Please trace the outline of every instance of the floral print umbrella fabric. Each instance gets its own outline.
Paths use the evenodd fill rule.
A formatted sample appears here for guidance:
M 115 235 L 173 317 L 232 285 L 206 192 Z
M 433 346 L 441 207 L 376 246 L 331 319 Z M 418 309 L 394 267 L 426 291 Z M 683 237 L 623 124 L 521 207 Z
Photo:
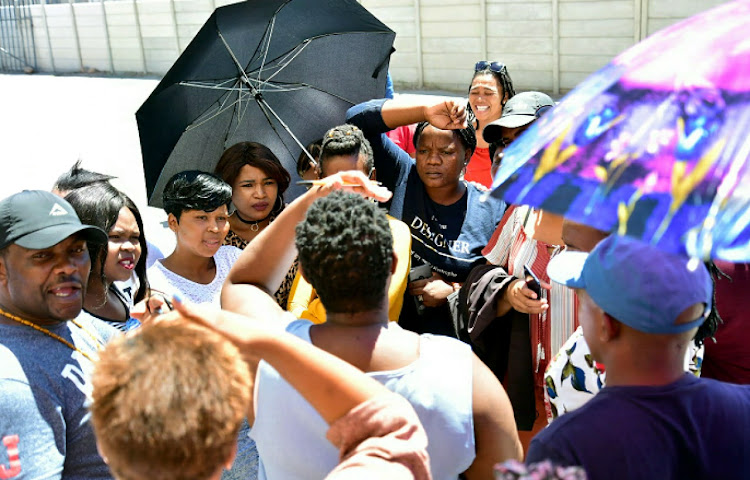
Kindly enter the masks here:
M 750 103 L 750 2 L 731 2 L 688 19 L 659 32 L 616 57 L 610 64 L 588 78 L 506 149 L 503 162 L 495 178 L 492 193 L 511 203 L 531 205 L 600 229 L 638 237 L 668 251 L 704 260 L 718 258 L 735 262 L 750 261 Z

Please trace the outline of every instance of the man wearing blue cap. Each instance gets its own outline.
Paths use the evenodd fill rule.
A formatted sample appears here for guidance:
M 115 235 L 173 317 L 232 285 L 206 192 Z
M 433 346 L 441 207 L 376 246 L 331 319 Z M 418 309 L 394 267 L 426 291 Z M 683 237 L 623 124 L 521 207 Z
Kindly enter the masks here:
M 24 191 L 0 201 L 0 479 L 111 479 L 111 474 L 98 453 L 86 403 L 90 389 L 88 378 L 99 348 L 116 332 L 110 326 L 75 319 L 81 311 L 91 265 L 86 242 L 107 243 L 107 234 L 99 228 L 82 224 L 71 206 L 63 199 L 45 191 Z
M 583 407 L 561 417 L 533 439 L 527 457 L 528 464 L 547 458 L 557 463 L 583 466 L 591 479 L 675 479 L 742 478 L 750 471 L 750 386 L 738 386 L 695 377 L 683 371 L 686 348 L 709 311 L 713 292 L 710 275 L 702 263 L 693 269 L 686 258 L 666 253 L 646 244 L 626 237 L 609 236 L 590 252 L 564 252 L 549 262 L 548 271 L 551 280 L 576 289 L 579 301 L 579 319 L 593 358 L 607 367 L 607 385 Z

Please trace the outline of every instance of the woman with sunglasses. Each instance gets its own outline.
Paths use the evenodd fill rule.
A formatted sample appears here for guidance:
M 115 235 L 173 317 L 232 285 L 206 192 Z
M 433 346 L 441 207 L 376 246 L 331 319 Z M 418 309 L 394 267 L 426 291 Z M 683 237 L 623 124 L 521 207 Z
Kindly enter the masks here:
M 545 269 L 550 259 L 562 250 L 562 218 L 527 206 L 510 205 L 483 253 L 489 265 L 479 266 L 470 274 L 458 308 L 461 325 L 472 325 L 471 344 L 475 346 L 479 356 L 507 386 L 511 394 L 515 418 L 523 445 L 526 450 L 532 437 L 545 425 L 544 371 L 552 356 L 575 329 L 575 299 L 571 290 L 561 285 L 551 283 Z M 521 92 L 507 101 L 501 118 L 484 127 L 484 138 L 493 152 L 493 174 L 502 160 L 503 150 L 554 106 L 552 98 L 542 92 Z
M 468 108 L 469 122 L 474 124 L 477 131 L 477 146 L 466 169 L 465 177 L 467 181 L 476 182 L 489 188 L 492 182 L 489 146 L 483 137 L 484 128 L 501 117 L 506 102 L 515 95 L 512 81 L 506 66 L 499 62 L 480 61 L 476 63 L 474 75 L 468 93 Z
M 462 174 L 476 146 L 475 130 L 471 124 L 466 125 L 466 109 L 464 103 L 457 100 L 440 101 L 399 97 L 392 100 L 374 100 L 352 107 L 347 113 L 347 122 L 360 128 L 372 146 L 378 178 L 394 195 L 388 205 L 390 215 L 406 223 L 410 227 L 412 237 L 411 262 L 412 270 L 399 321 L 402 326 L 419 333 L 436 333 L 457 336 L 446 299 L 458 289 L 473 266 L 483 262 L 481 251 L 489 240 L 505 209 L 505 204 L 497 199 L 480 200 L 484 192 L 474 184 L 463 180 Z M 384 135 L 389 129 L 418 122 L 414 137 L 416 160 L 412 158 Z

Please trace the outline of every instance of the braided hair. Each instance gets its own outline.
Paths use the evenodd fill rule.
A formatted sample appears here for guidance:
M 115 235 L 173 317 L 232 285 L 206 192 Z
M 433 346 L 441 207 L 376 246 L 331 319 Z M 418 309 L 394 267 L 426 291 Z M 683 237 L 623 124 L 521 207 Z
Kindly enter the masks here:
M 364 136 L 362 130 L 355 126 L 348 124 L 344 124 L 332 128 L 325 133 L 323 138 L 319 162 L 321 171 L 325 162 L 332 156 L 350 155 L 363 156 L 365 173 L 371 172 L 374 167 L 374 159 L 372 147 L 369 142 Z
M 503 107 L 507 100 L 513 97 L 515 94 L 513 83 L 506 66 L 501 69 L 500 72 L 496 72 L 490 69 L 490 65 L 483 69 L 475 72 L 470 83 L 469 92 L 471 89 L 471 85 L 478 76 L 491 75 L 502 89 L 501 98 L 501 103 Z M 467 100 L 467 122 L 473 125 L 478 122 L 469 102 Z

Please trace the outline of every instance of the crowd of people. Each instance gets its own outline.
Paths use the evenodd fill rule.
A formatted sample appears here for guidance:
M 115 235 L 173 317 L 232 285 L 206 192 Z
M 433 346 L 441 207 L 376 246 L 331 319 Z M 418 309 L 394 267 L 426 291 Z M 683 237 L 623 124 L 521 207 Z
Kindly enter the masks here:
M 523 205 L 509 205 L 485 194 L 508 146 L 556 103 L 543 92 L 515 92 L 508 68 L 500 62 L 479 61 L 471 78 L 467 99 L 379 99 L 359 104 L 300 155 L 296 172 L 288 172 L 272 150 L 251 140 L 227 147 L 212 172 L 185 170 L 167 180 L 161 201 L 176 243 L 172 252 L 151 243 L 138 206 L 109 182 L 113 177 L 74 165 L 50 190 L 15 192 L 0 204 L 0 478 L 141 479 L 467 478 L 711 479 L 744 477 L 750 466 L 750 354 L 746 344 L 748 265 L 723 263 L 689 266 L 687 259 Z M 284 198 L 294 173 L 312 186 L 296 199 Z

